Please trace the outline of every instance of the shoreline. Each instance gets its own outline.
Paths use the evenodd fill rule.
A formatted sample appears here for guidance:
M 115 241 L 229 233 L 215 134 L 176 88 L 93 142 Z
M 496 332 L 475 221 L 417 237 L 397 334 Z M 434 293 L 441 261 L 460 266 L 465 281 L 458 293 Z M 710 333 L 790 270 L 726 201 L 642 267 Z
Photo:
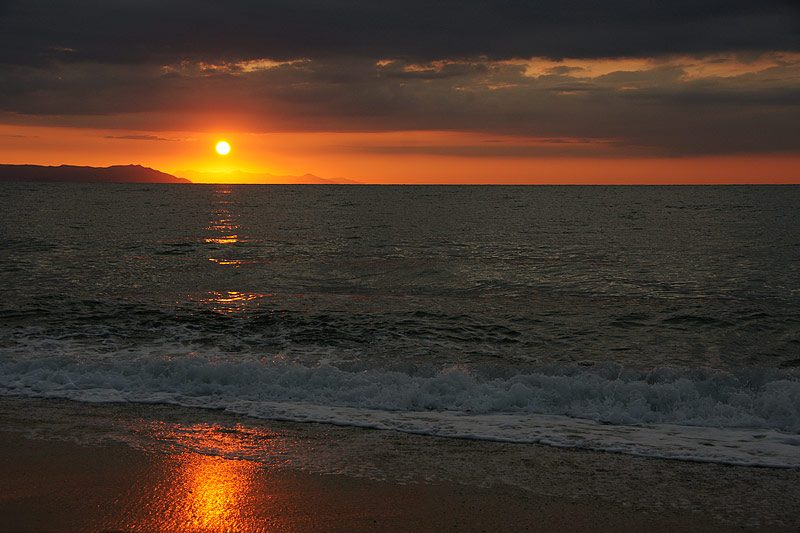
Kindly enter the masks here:
M 1 398 L 0 407 L 0 513 L 6 530 L 207 531 L 232 530 L 423 531 L 454 528 L 466 531 L 516 530 L 521 531 L 713 531 L 750 530 L 793 531 L 800 522 L 800 511 L 795 507 L 800 495 L 800 470 L 729 466 L 643 458 L 593 451 L 416 436 L 386 431 L 254 420 L 218 412 L 163 406 L 120 404 L 81 404 L 67 401 Z M 138 440 L 129 440 L 121 426 Z

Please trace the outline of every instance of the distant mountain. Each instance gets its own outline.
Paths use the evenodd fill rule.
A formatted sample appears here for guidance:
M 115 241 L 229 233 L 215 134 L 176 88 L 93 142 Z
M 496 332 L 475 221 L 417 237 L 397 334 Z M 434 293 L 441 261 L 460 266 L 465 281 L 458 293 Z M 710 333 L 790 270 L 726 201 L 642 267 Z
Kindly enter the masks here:
M 266 173 L 251 173 L 240 171 L 226 172 L 201 172 L 188 170 L 176 172 L 181 176 L 195 182 L 218 183 L 240 183 L 263 184 L 358 184 L 358 182 L 342 178 L 334 178 L 328 179 L 319 177 L 312 174 L 305 174 L 301 176 L 278 176 Z
M 18 165 L 0 165 L 0 182 L 11 182 L 15 181 L 32 182 L 88 182 L 97 183 L 101 182 L 114 183 L 191 183 L 189 180 L 139 165 L 118 165 L 107 167 L 97 167 L 62 165 L 58 166 Z

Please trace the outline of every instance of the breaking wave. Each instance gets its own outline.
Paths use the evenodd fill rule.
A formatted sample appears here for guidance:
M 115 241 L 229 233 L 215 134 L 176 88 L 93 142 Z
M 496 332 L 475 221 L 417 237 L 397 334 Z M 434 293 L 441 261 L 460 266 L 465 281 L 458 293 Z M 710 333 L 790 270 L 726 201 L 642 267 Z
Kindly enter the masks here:
M 644 372 L 609 364 L 522 369 L 452 366 L 443 368 L 404 365 L 392 368 L 370 366 L 362 363 L 303 363 L 282 358 L 222 360 L 195 355 L 175 357 L 91 360 L 62 357 L 0 362 L 0 394 L 30 397 L 62 398 L 85 402 L 162 403 L 227 411 L 266 419 L 323 422 L 444 436 L 593 448 L 664 457 L 777 466 L 800 466 L 800 380 L 793 370 L 744 369 L 737 371 L 662 368 Z

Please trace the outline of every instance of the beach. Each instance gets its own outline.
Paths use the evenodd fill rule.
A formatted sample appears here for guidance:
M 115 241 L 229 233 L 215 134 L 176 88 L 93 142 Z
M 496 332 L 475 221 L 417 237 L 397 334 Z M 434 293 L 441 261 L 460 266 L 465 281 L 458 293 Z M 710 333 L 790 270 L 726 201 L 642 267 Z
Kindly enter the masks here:
M 800 2 L 407 2 L 236 1 L 80 2 L 0 2 L 0 439 L 0 532 L 473 532 L 800 532 Z
M 797 358 L 800 187 L 362 187 L 7 184 L 4 195 L 0 273 L 0 432 L 2 436 L 2 527 L 11 530 L 124 531 L 371 530 L 582 531 L 797 530 L 800 495 L 800 362 Z
M 643 531 L 795 531 L 800 519 L 796 503 L 800 497 L 800 473 L 795 469 L 758 468 L 654 459 L 555 447 L 434 438 L 346 427 L 258 421 L 216 413 L 160 406 L 86 405 L 61 400 L 4 399 L 0 438 L 0 513 L 4 531 L 438 531 Z M 305 468 L 275 452 L 276 442 L 263 441 L 261 461 L 236 458 L 241 447 L 235 435 L 247 427 L 271 430 L 288 442 L 307 443 L 311 435 L 338 452 L 305 450 Z M 142 427 L 168 419 L 195 418 L 205 437 L 216 439 L 216 450 L 196 440 L 176 438 L 146 447 Z M 99 425 L 101 419 L 136 428 L 140 440 L 123 442 L 123 437 L 96 439 L 100 429 L 87 422 L 87 414 Z M 55 410 L 59 416 L 30 417 Z M 71 413 L 74 425 L 62 418 Z

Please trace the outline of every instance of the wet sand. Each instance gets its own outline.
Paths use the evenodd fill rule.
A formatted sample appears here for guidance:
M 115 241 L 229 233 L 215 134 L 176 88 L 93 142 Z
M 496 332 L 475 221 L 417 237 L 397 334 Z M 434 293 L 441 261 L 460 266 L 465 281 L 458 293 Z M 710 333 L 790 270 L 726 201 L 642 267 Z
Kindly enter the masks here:
M 197 446 L 168 445 L 141 449 L 110 440 L 73 442 L 54 429 L 51 421 L 26 420 L 37 410 L 18 409 L 32 406 L 73 419 L 74 431 L 83 412 L 102 412 L 103 419 L 139 417 L 143 412 L 158 417 L 176 410 L 168 407 L 90 406 L 68 402 L 3 400 L 4 413 L 0 418 L 0 531 L 575 531 L 795 531 L 800 523 L 800 471 L 787 469 L 749 468 L 649 459 L 581 450 L 562 450 L 549 447 L 433 438 L 351 428 L 313 428 L 311 424 L 288 425 L 280 431 L 295 431 L 299 441 L 305 438 L 300 432 L 324 433 L 313 447 L 333 439 L 350 462 L 363 461 L 359 438 L 371 446 L 393 450 L 385 455 L 385 471 L 410 471 L 407 481 L 392 475 L 379 479 L 343 473 L 321 473 L 299 468 L 197 452 Z M 234 448 L 231 426 L 207 421 L 202 424 L 225 446 Z M 446 465 L 451 477 L 440 473 L 426 482 L 410 475 L 415 468 L 429 473 L 432 469 L 426 460 Z M 191 410 L 190 416 L 225 416 Z M 517 478 L 500 469 L 499 464 L 515 472 Z
M 525 531 L 648 530 L 652 531 L 720 529 L 720 525 L 691 516 L 669 515 L 655 516 L 597 502 L 564 503 L 518 491 L 463 487 L 456 485 L 403 485 L 347 477 L 272 470 L 244 461 L 231 460 L 191 453 L 158 455 L 136 451 L 120 443 L 89 447 L 67 442 L 36 441 L 6 432 L 0 434 L 2 494 L 0 508 L 3 530 L 32 531 L 57 530 L 166 531 L 358 531 L 381 530 L 408 531 L 458 530 L 465 531 Z M 185 470 L 194 471 L 187 478 Z

